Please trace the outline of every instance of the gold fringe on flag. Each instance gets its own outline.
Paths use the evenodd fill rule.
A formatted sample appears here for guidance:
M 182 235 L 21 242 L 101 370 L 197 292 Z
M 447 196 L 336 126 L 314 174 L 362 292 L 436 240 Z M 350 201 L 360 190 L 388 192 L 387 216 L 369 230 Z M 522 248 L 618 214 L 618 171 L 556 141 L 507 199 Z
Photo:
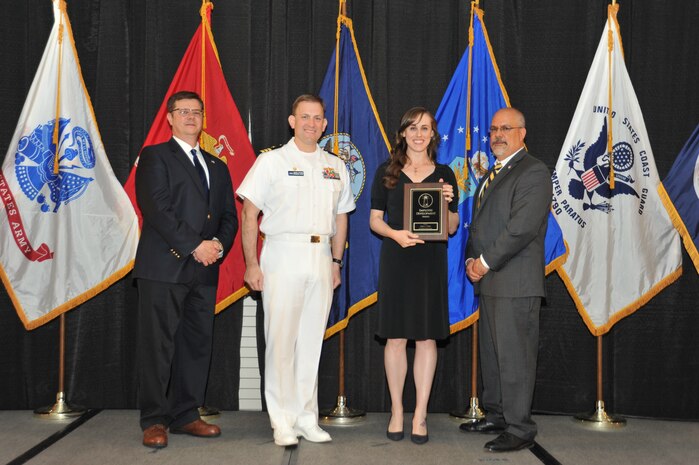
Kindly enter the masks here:
M 687 227 L 678 211 L 676 209 L 673 202 L 662 183 L 657 186 L 657 191 L 662 202 L 665 207 L 674 226 L 677 230 L 681 237 L 686 250 L 698 273 L 699 273 L 699 252 Z

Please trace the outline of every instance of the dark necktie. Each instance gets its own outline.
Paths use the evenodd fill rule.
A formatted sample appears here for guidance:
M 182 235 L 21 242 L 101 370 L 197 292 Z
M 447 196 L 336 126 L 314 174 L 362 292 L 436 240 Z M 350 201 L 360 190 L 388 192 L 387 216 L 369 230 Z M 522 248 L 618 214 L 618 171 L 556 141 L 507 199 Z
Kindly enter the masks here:
M 490 183 L 492 182 L 494 178 L 502 168 L 502 164 L 499 161 L 495 163 L 494 167 L 489 176 L 485 181 L 479 194 L 477 202 L 477 207 L 480 207 L 480 203 L 483 196 Z
M 205 191 L 208 196 L 209 189 L 207 180 L 206 175 L 202 166 L 198 159 L 196 149 L 192 149 L 191 152 L 194 166 L 198 174 L 203 186 Z

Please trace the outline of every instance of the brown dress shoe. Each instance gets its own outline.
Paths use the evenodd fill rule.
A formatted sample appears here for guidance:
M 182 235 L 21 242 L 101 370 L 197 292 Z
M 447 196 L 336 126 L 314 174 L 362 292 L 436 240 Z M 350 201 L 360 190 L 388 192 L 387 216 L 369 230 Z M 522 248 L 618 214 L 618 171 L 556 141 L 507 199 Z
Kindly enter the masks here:
M 200 419 L 194 421 L 180 427 L 170 428 L 170 432 L 174 434 L 186 434 L 198 437 L 215 437 L 220 436 L 221 432 L 220 428 L 216 425 L 210 424 Z
M 156 424 L 146 428 L 143 432 L 143 445 L 147 447 L 156 448 L 165 448 L 168 444 L 168 440 L 167 431 L 165 426 L 161 424 Z

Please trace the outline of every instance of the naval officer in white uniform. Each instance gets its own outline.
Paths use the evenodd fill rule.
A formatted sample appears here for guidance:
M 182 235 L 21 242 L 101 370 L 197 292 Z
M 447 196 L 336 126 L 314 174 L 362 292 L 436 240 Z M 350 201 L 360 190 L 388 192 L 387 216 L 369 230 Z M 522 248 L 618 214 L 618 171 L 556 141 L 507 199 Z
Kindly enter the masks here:
M 319 427 L 317 396 L 318 370 L 323 338 L 335 288 L 340 285 L 340 271 L 347 233 L 347 215 L 355 206 L 346 165 L 337 157 L 322 150 L 318 142 L 327 125 L 323 100 L 314 95 L 301 95 L 294 103 L 288 120 L 295 136 L 283 147 L 260 154 L 236 193 L 245 200 L 242 215 L 242 238 L 246 267 L 244 279 L 251 289 L 262 291 L 266 347 L 265 360 L 265 398 L 276 445 L 285 446 L 297 444 L 300 436 L 312 442 L 329 442 L 331 436 Z M 259 262 L 257 257 L 258 215 L 263 213 L 259 228 L 265 236 Z

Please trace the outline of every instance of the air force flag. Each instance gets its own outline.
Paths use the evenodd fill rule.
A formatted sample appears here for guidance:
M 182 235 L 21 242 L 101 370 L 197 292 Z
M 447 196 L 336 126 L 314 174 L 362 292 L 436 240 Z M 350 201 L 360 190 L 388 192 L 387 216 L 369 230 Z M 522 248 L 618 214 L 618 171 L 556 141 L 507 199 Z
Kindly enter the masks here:
M 466 276 L 464 261 L 475 191 L 480 179 L 494 165 L 494 158 L 490 150 L 488 132 L 493 115 L 499 109 L 510 106 L 506 91 L 501 81 L 499 72 L 482 18 L 483 10 L 474 7 L 472 18 L 472 32 L 468 35 L 474 39 L 464 54 L 454 74 L 435 116 L 438 124 L 438 131 L 442 138 L 437 157 L 438 162 L 449 165 L 455 173 L 459 189 L 459 216 L 462 224 L 448 241 L 448 280 L 450 329 L 452 333 L 468 327 L 477 317 L 478 300 L 473 293 L 473 286 Z M 560 229 L 550 214 L 545 245 L 547 273 L 562 263 L 566 256 L 566 249 Z M 467 147 L 467 137 L 470 141 Z

